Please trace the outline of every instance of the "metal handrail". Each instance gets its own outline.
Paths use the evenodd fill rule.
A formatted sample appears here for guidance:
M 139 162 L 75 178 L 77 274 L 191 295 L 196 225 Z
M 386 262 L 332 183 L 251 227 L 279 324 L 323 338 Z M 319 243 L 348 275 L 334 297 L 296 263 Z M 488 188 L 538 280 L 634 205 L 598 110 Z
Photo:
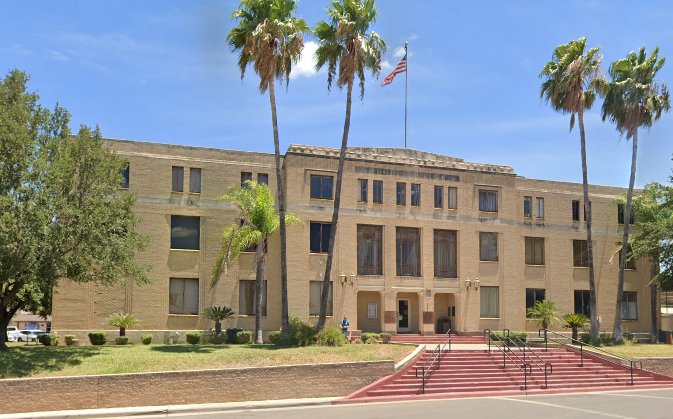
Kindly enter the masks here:
M 421 393 L 424 394 L 425 389 L 425 385 L 427 381 L 427 377 L 436 360 L 437 362 L 437 368 L 440 368 L 441 364 L 441 355 L 448 344 L 448 352 L 451 352 L 451 328 L 444 334 L 447 336 L 447 340 L 442 344 L 438 344 L 432 352 L 432 357 L 427 359 L 422 367 L 415 367 L 415 375 L 417 379 L 418 377 L 419 368 L 423 369 L 421 379 L 422 377 Z
M 509 329 L 505 329 L 503 332 L 507 331 L 507 338 L 509 343 L 514 345 L 517 349 L 523 352 L 523 363 L 526 364 L 526 349 L 528 349 L 529 362 L 528 363 L 531 367 L 531 374 L 533 365 L 543 373 L 545 382 L 544 386 L 545 390 L 548 386 L 548 374 L 553 373 L 553 365 L 550 363 L 543 360 L 525 341 L 515 338 L 509 337 Z M 537 359 L 544 367 L 540 366 L 540 365 L 533 357 Z M 521 345 L 517 344 L 518 341 Z
M 550 340 L 561 345 L 574 349 L 579 345 L 580 353 L 580 367 L 584 367 L 584 348 L 585 346 L 593 349 L 593 353 L 600 358 L 610 363 L 621 366 L 626 366 L 627 363 L 630 371 L 630 385 L 634 385 L 634 369 L 638 369 L 642 370 L 642 361 L 638 361 L 618 356 L 592 345 L 571 337 L 568 337 L 560 333 L 544 329 L 538 329 L 538 336 L 543 337 L 540 332 L 544 331 L 545 344 L 545 348 L 547 348 L 548 340 Z M 549 333 L 575 343 L 574 345 L 566 343 L 554 338 L 550 338 L 548 335 Z M 608 355 L 611 359 L 601 355 L 601 353 Z M 620 363 L 613 361 L 614 358 L 618 359 Z
M 485 338 L 488 332 L 488 352 L 491 353 L 491 342 L 499 350 L 503 353 L 503 370 L 506 366 L 506 358 L 510 359 L 515 367 L 516 367 L 523 373 L 524 377 L 524 390 L 527 390 L 527 385 L 528 369 L 532 374 L 532 369 L 529 365 L 522 361 L 523 368 L 516 363 L 510 356 L 507 352 L 511 352 L 508 346 L 507 348 L 503 342 L 502 346 L 498 345 L 497 341 L 491 338 L 491 333 L 492 333 L 490 329 L 484 329 L 484 336 Z M 513 352 L 511 353 L 521 362 L 521 358 Z

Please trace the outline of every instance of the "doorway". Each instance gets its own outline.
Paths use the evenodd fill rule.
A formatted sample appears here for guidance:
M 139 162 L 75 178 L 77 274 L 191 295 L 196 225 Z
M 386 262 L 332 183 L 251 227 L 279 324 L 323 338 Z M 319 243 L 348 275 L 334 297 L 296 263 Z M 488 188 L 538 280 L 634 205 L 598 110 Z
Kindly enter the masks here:
M 399 299 L 398 301 L 397 320 L 397 332 L 402 333 L 407 333 L 411 331 L 409 317 L 409 313 L 410 303 L 408 299 Z

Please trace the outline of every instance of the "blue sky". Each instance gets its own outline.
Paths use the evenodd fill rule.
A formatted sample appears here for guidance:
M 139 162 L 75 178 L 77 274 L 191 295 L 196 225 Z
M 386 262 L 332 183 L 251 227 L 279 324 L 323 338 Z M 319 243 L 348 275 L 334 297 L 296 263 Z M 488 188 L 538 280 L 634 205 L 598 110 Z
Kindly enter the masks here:
M 660 46 L 660 54 L 669 58 L 657 79 L 673 85 L 673 5 L 666 1 L 630 2 L 625 1 L 503 2 L 378 0 L 379 17 L 373 28 L 390 45 L 379 80 L 368 75 L 364 100 L 354 102 L 349 145 L 404 147 L 404 74 L 384 89 L 378 85 L 399 59 L 399 47 L 409 41 L 409 107 L 408 146 L 473 161 L 509 165 L 524 177 L 581 182 L 578 131 L 568 132 L 569 117 L 554 112 L 539 99 L 540 71 L 557 45 L 587 35 L 589 46 L 601 45 L 606 73 L 609 63 L 642 46 Z M 105 137 L 266 152 L 273 152 L 268 96 L 257 93 L 258 79 L 251 68 L 242 82 L 236 64 L 236 55 L 226 46 L 225 35 L 236 23 L 229 17 L 239 1 L 32 1 L 4 1 L 2 7 L 3 23 L 0 27 L 0 71 L 3 76 L 14 66 L 31 74 L 30 88 L 38 92 L 44 105 L 52 108 L 57 101 L 72 113 L 73 127 L 99 124 Z M 339 147 L 341 138 L 346 93 L 335 88 L 328 92 L 325 73 L 310 69 L 315 40 L 308 34 L 303 62 L 297 66 L 288 90 L 276 89 L 282 151 L 291 143 Z M 612 124 L 600 120 L 600 101 L 586 116 L 590 183 L 627 186 L 632 144 L 619 136 Z M 641 131 L 636 185 L 654 181 L 667 182 L 673 166 L 673 115 L 667 114 L 649 131 Z M 325 17 L 326 0 L 299 0 L 298 13 L 312 26 Z

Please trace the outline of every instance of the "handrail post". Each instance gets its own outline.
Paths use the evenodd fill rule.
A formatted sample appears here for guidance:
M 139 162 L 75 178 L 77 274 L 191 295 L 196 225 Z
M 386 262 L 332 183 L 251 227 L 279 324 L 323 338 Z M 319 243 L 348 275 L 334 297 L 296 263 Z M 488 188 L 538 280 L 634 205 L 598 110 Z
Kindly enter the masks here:
M 634 375 L 633 377 L 634 361 L 632 360 L 630 360 L 630 378 L 631 384 L 633 387 L 634 383 Z
M 523 364 L 524 370 L 524 390 L 527 390 L 527 379 L 528 375 L 527 368 L 527 364 L 525 363 Z
M 581 357 L 580 362 L 580 367 L 583 367 L 583 343 L 584 342 L 580 341 L 580 353 Z
M 547 328 L 544 328 L 544 332 L 545 348 L 545 352 L 548 352 L 548 337 Z

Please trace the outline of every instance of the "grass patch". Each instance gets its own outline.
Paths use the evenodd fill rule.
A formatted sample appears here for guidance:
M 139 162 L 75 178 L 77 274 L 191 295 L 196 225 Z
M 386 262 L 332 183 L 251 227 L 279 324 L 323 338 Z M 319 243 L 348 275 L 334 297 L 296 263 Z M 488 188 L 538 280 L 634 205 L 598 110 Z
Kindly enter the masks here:
M 603 347 L 601 349 L 609 353 L 625 358 L 661 357 L 673 357 L 673 345 L 663 344 L 647 344 L 640 343 L 636 344 L 617 345 L 613 346 Z
M 148 372 L 230 368 L 265 366 L 362 361 L 392 360 L 398 362 L 413 350 L 411 346 L 395 345 L 348 345 L 340 347 L 329 347 L 315 346 L 299 348 L 279 348 L 269 345 L 152 345 L 57 347 L 10 345 L 10 350 L 0 353 L 0 378 L 114 374 Z

